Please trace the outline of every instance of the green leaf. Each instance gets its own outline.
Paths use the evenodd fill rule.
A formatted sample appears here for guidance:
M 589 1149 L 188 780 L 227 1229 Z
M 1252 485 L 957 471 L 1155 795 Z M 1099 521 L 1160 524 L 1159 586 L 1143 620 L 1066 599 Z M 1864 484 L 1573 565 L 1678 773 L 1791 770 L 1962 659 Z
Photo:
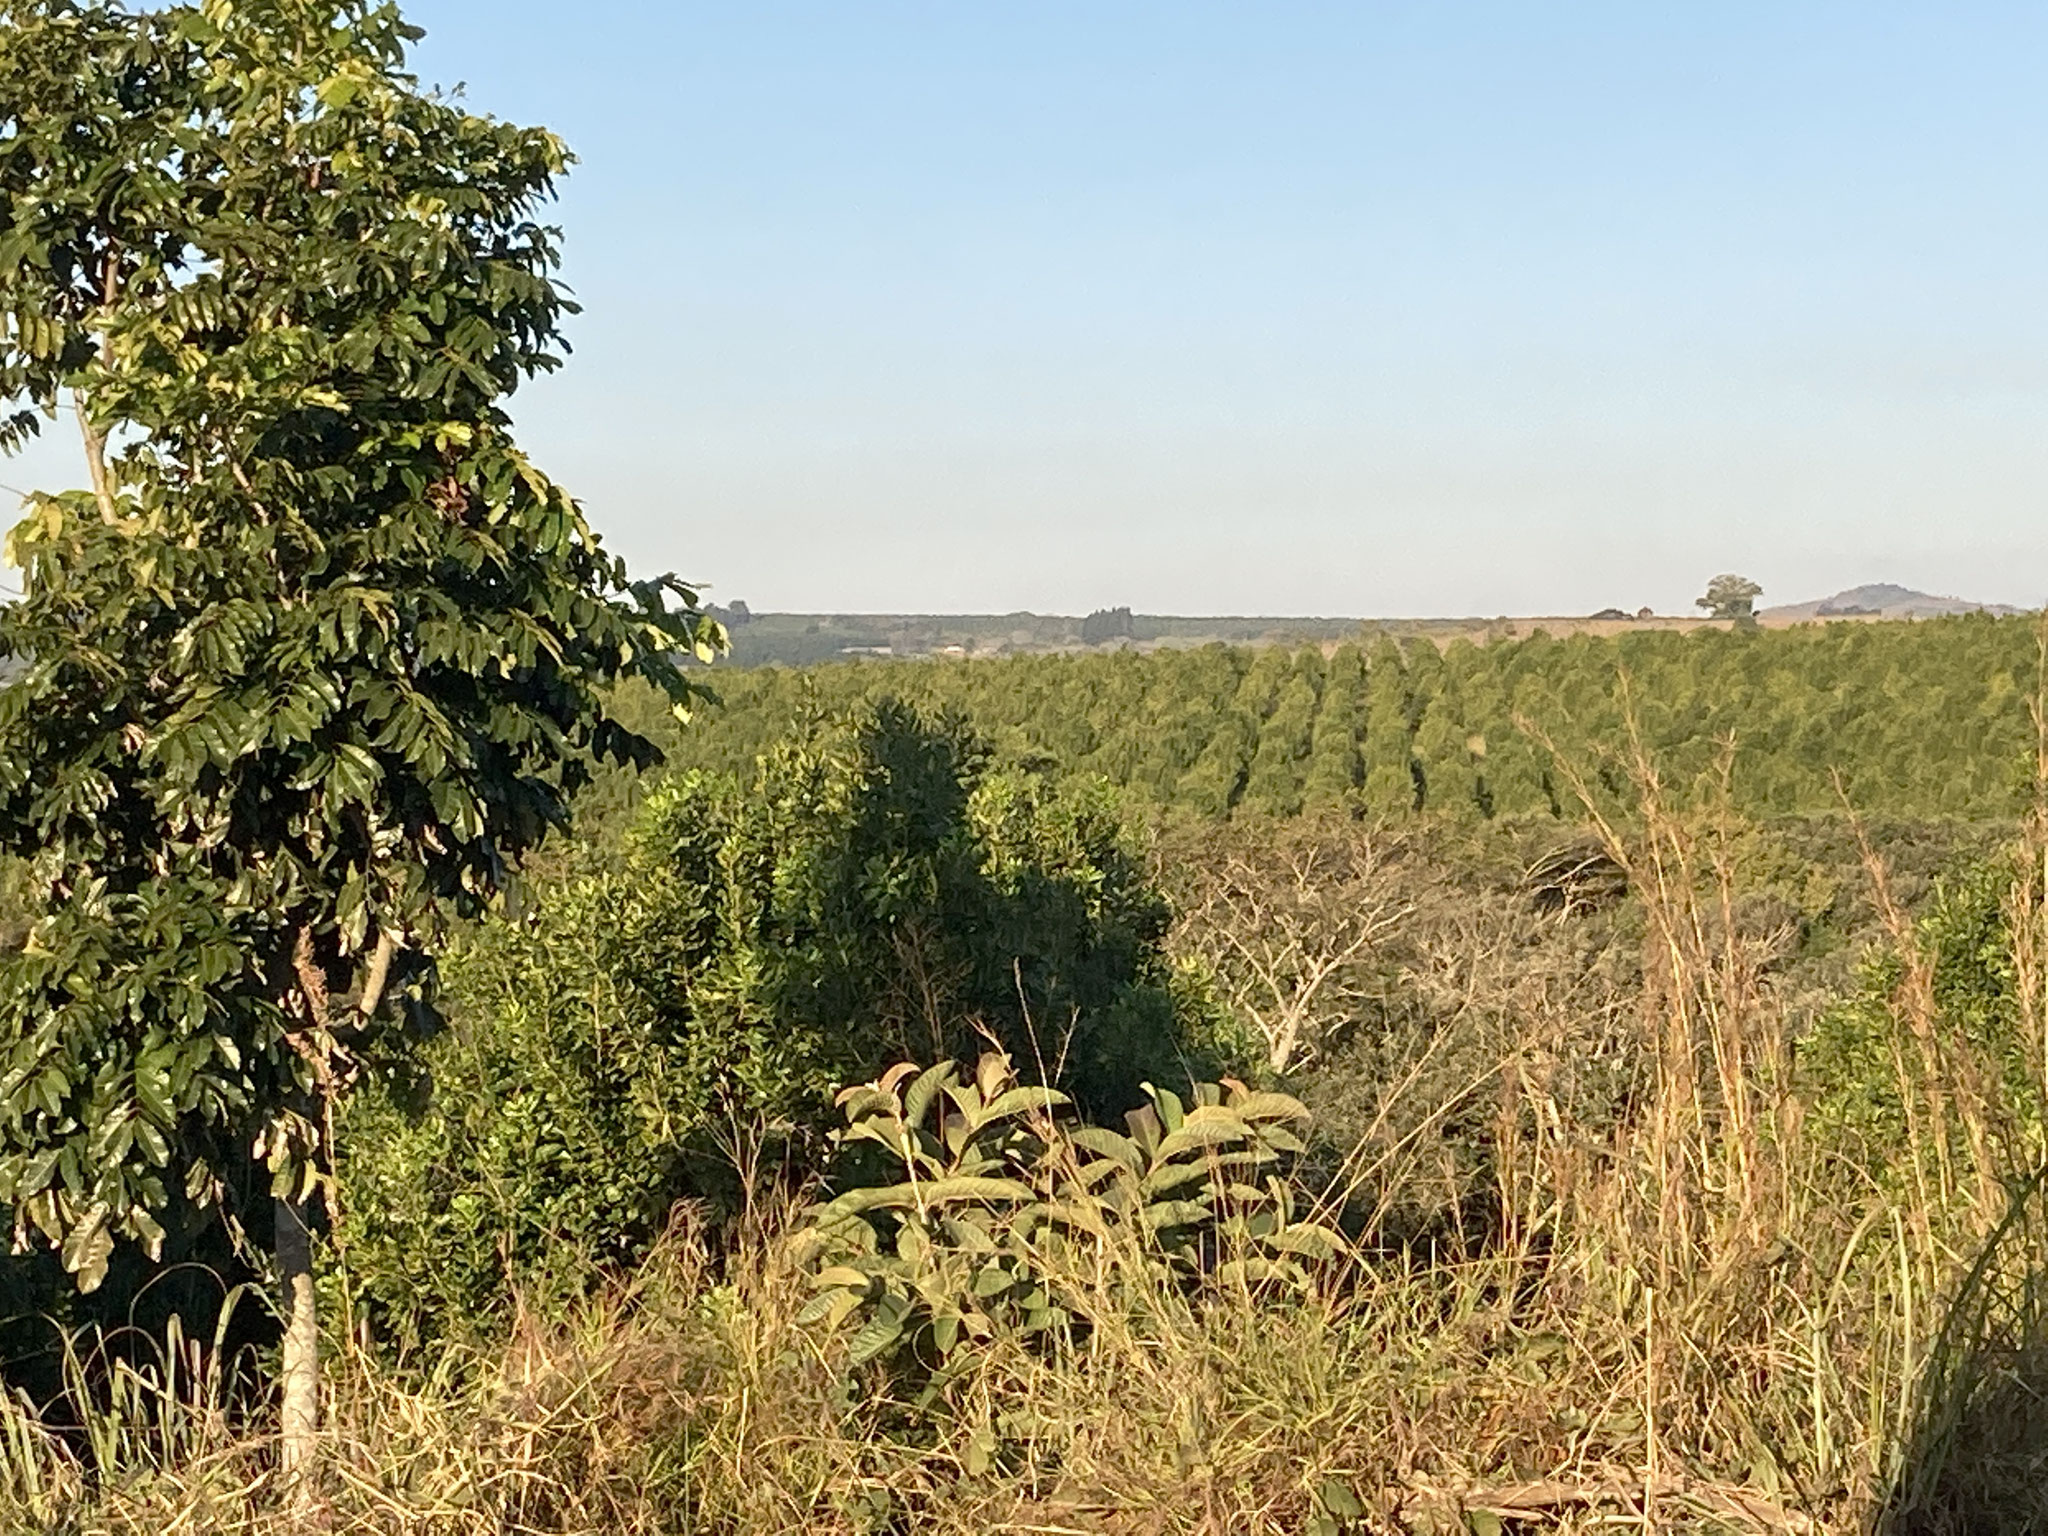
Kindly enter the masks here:
M 972 1287 L 972 1294 L 978 1298 L 986 1298 L 1008 1289 L 1013 1282 L 1013 1277 L 1007 1268 L 999 1264 L 989 1264 L 977 1272 Z
M 81 1218 L 71 1224 L 62 1241 L 60 1255 L 65 1270 L 74 1276 L 80 1290 L 89 1293 L 97 1289 L 104 1279 L 115 1242 L 108 1226 L 108 1213 L 104 1207 L 95 1205 Z
M 1005 1119 L 1032 1114 L 1047 1114 L 1072 1103 L 1068 1096 L 1055 1090 L 1039 1087 L 1018 1087 L 1007 1090 L 985 1105 L 981 1112 L 980 1123 L 987 1124 Z
M 952 1085 L 957 1065 L 951 1061 L 941 1061 L 919 1073 L 903 1096 L 903 1121 L 912 1126 L 921 1125 L 932 1102 L 943 1090 Z
M 895 1345 L 903 1337 L 903 1324 L 899 1318 L 878 1313 L 867 1321 L 851 1338 L 848 1345 L 849 1357 L 854 1364 L 862 1364 L 877 1357 Z
M 1200 1107 L 1180 1118 L 1182 1122 L 1161 1141 L 1153 1154 L 1156 1161 L 1162 1162 L 1194 1150 L 1204 1150 L 1233 1145 L 1249 1139 L 1250 1130 L 1232 1111 Z
M 1016 1180 L 984 1177 L 954 1177 L 921 1182 L 851 1190 L 834 1199 L 826 1209 L 835 1214 L 855 1214 L 876 1209 L 933 1207 L 962 1202 L 984 1202 L 997 1203 L 1027 1201 L 1033 1197 L 1030 1187 Z
M 1304 1224 L 1289 1227 L 1274 1233 L 1264 1239 L 1265 1246 L 1273 1250 L 1316 1260 L 1337 1261 L 1349 1256 L 1349 1247 L 1338 1234 L 1324 1227 Z

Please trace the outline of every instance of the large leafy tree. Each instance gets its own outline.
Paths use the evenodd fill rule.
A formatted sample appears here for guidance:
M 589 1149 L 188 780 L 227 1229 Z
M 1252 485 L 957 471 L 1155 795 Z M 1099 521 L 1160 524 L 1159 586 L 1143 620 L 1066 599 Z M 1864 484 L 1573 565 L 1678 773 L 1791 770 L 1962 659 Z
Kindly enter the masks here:
M 1703 596 L 1695 601 L 1695 606 L 1707 611 L 1710 617 L 1717 619 L 1746 619 L 1752 616 L 1755 600 L 1764 591 L 1759 584 L 1738 574 L 1724 573 L 1711 578 Z
M 656 749 L 606 713 L 608 686 L 638 674 L 682 706 L 692 691 L 675 658 L 722 641 L 689 590 L 671 581 L 631 584 L 569 498 L 516 449 L 503 402 L 560 351 L 555 232 L 538 220 L 567 157 L 553 135 L 475 115 L 404 73 L 410 29 L 392 6 L 361 0 L 208 0 L 141 11 L 97 0 L 0 0 L 0 385 L 9 447 L 65 413 L 77 416 L 89 488 L 33 497 L 8 546 L 25 591 L 0 621 L 0 849 L 28 859 L 39 909 L 24 950 L 0 971 L 0 1188 L 18 1243 L 47 1239 L 89 1288 L 120 1240 L 156 1249 L 170 1224 L 207 1221 L 252 1167 L 272 1182 L 277 1253 L 287 1298 L 283 1417 L 288 1463 L 303 1463 L 318 1407 L 309 1245 L 326 1180 L 330 1105 L 422 993 L 445 920 L 481 909 L 553 826 L 594 758 L 649 763 Z

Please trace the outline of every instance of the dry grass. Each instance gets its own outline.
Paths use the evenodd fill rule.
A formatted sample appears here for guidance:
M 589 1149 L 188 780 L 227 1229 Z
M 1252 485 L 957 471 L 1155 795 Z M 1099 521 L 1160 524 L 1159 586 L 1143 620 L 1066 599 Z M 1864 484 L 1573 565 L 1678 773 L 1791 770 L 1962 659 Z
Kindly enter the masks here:
M 1587 1032 L 1566 975 L 1531 984 L 1481 929 L 1427 962 L 1498 1048 L 1451 1093 L 1423 1070 L 1390 1083 L 1381 1115 L 1412 1129 L 1365 1139 L 1349 1182 L 1382 1190 L 1434 1176 L 1417 1148 L 1458 1103 L 1492 1116 L 1493 1241 L 1387 1257 L 1315 1296 L 1132 1286 L 1129 1271 L 1072 1279 L 1105 1288 L 1086 1344 L 1054 1359 L 1005 1343 L 983 1350 L 935 1404 L 920 1408 L 795 1317 L 810 1294 L 766 1218 L 723 1256 L 681 1226 L 634 1281 L 563 1325 L 519 1320 L 508 1347 L 401 1367 L 354 1348 L 333 1359 L 321 1529 L 362 1533 L 1271 1532 L 1642 1529 L 1952 1532 L 2036 1529 L 2048 1437 L 2028 1430 L 2048 1361 L 2038 1200 L 2007 1198 L 2011 1179 L 2043 1166 L 2039 1124 L 2005 1101 L 1997 1073 L 1941 1028 L 1911 924 L 1895 922 L 1907 978 L 1897 994 L 1893 1088 L 1906 1108 L 1907 1143 L 1887 1178 L 1810 1133 L 1793 1064 L 1793 1025 L 1767 971 L 1772 935 L 1744 932 L 1729 820 L 1670 811 L 1652 766 L 1638 758 L 1639 820 L 1599 827 L 1644 913 L 1640 984 L 1626 1009 L 1602 993 L 1599 1037 L 1625 1036 L 1639 1073 L 1621 1112 L 1584 1124 L 1552 1084 Z M 85 1424 L 60 1434 L 20 1403 L 0 1407 L 0 1530 L 142 1533 L 302 1530 L 271 1488 L 270 1447 L 237 1424 L 213 1353 L 179 1343 L 158 1369 L 72 1367 Z M 2031 821 L 2009 909 L 2028 1027 L 2048 1032 L 2048 812 Z

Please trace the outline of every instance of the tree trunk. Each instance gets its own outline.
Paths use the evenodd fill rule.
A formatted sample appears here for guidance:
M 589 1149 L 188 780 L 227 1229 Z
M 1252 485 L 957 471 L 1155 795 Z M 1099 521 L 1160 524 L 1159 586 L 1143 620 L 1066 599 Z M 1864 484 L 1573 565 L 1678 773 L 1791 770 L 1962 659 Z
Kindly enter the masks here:
M 87 402 L 75 389 L 73 395 L 74 412 L 82 435 L 93 492 L 104 522 L 110 525 L 117 523 L 119 519 L 107 466 L 105 439 L 89 419 Z
M 284 1331 L 281 1366 L 280 1450 L 283 1480 L 295 1501 L 311 1499 L 319 1422 L 319 1333 L 312 1263 L 312 1249 L 304 1202 L 279 1199 L 275 1203 L 275 1250 L 283 1291 Z

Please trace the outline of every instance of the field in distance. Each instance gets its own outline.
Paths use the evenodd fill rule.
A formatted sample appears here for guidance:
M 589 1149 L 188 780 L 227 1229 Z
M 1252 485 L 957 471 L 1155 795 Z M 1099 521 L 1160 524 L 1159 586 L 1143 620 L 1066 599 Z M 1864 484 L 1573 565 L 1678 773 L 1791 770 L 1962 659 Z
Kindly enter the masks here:
M 1525 638 L 1540 631 L 1557 639 L 1579 634 L 1606 636 L 1642 630 L 1684 631 L 1732 627 L 1733 620 L 1614 607 L 1583 615 L 1371 619 L 1340 616 L 1190 616 L 1134 614 L 1127 607 L 1103 610 L 1084 616 L 1015 612 L 1004 614 L 883 614 L 751 612 L 744 601 L 714 610 L 728 623 L 734 642 L 729 665 L 794 665 L 861 657 L 955 657 L 1054 654 L 1099 649 L 1179 649 L 1212 644 L 1332 645 L 1384 636 L 1397 640 L 1427 639 L 1442 647 L 1462 638 L 1476 644 Z M 1931 618 L 1973 612 L 2013 614 L 2013 607 L 1929 594 L 1889 583 L 1852 588 L 1823 599 L 1762 609 L 1755 618 L 1760 627 L 1780 628 L 1799 623 Z
M 1579 787 L 1557 767 L 1552 745 L 1605 795 L 1627 788 L 1601 776 L 1640 742 L 1677 793 L 1712 785 L 1724 740 L 1739 743 L 1734 800 L 1746 814 L 1827 813 L 1840 807 L 1836 776 L 1860 809 L 1897 817 L 2009 817 L 2019 812 L 2034 735 L 2028 706 L 2040 684 L 2039 625 L 2027 616 L 1974 613 L 1919 621 L 1806 622 L 1732 632 L 1727 625 L 1635 626 L 1619 635 L 1529 633 L 1488 643 L 1391 634 L 1262 644 L 1090 647 L 962 665 L 885 665 L 855 654 L 805 666 L 713 667 L 719 702 L 668 742 L 674 764 L 740 774 L 811 711 L 833 715 L 891 695 L 967 721 L 1005 757 L 1065 777 L 1108 781 L 1134 802 L 1221 818 L 1243 812 L 1286 817 L 1317 808 L 1379 818 L 1577 818 Z

